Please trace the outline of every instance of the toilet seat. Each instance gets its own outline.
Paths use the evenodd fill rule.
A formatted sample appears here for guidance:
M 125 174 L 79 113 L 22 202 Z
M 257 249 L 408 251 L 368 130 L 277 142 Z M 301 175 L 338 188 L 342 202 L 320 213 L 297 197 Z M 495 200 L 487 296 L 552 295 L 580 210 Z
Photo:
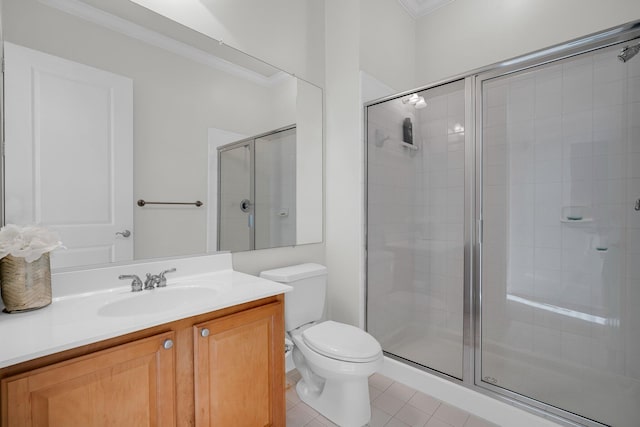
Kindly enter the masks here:
M 332 321 L 326 321 L 305 329 L 302 333 L 302 337 L 305 344 L 314 351 L 327 357 L 343 361 L 361 363 L 370 362 L 379 358 L 381 354 L 381 347 L 377 340 L 363 330 L 353 326 Z

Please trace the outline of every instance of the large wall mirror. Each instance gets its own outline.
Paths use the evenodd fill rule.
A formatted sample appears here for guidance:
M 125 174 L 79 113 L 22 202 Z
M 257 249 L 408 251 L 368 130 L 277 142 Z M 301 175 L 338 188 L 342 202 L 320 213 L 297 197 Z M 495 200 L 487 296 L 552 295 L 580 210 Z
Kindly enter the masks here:
M 322 92 L 319 88 L 127 0 L 2 0 L 5 78 L 5 223 L 40 224 L 58 231 L 67 249 L 56 252 L 52 258 L 53 269 L 151 258 L 180 256 L 225 250 L 236 251 L 322 242 L 322 140 Z M 225 247 L 220 234 L 245 233 L 260 223 L 260 245 L 249 246 L 237 243 L 247 239 L 231 238 L 234 244 Z M 262 156 L 257 171 L 247 149 L 238 150 L 233 157 L 227 147 L 251 139 L 253 154 Z M 233 192 L 243 183 L 254 190 L 246 195 Z M 233 222 L 221 223 L 219 215 L 233 215 Z M 221 163 L 220 155 L 230 158 Z

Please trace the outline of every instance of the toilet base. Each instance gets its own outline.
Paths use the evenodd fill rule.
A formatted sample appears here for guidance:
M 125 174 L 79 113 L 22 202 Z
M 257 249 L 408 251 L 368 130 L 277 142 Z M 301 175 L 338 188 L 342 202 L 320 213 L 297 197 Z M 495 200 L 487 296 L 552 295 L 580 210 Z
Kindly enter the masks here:
M 303 377 L 296 386 L 296 390 L 301 400 L 331 421 L 342 427 L 362 427 L 370 421 L 371 415 L 371 409 L 369 397 L 368 377 L 354 379 L 338 380 L 326 380 L 324 386 L 320 392 L 314 391 L 313 387 L 308 386 Z

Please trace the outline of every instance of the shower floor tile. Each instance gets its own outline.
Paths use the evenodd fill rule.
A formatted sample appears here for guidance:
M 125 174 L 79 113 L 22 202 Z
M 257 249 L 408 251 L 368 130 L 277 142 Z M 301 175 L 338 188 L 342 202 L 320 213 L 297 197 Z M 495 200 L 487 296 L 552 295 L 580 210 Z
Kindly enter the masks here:
M 379 374 L 373 374 L 369 380 L 370 397 L 372 404 L 372 417 L 368 427 L 496 427 L 496 425 L 438 400 Z M 296 369 L 286 374 L 287 427 L 318 427 L 337 426 L 300 400 L 295 390 L 295 386 L 300 379 L 300 375 Z

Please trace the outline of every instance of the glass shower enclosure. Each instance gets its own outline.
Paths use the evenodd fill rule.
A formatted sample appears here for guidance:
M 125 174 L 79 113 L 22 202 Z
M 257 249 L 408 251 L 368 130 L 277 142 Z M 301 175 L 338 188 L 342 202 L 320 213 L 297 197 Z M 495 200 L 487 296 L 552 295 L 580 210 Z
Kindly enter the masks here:
M 367 330 L 378 339 L 387 355 L 530 410 L 542 411 L 567 425 L 637 427 L 640 416 L 640 183 L 640 54 L 638 27 L 621 35 L 594 37 L 508 64 L 482 70 L 471 76 L 375 102 L 366 105 L 367 209 Z
M 481 353 L 478 365 L 479 380 L 606 425 L 636 427 L 640 419 L 640 283 L 638 266 L 640 259 L 640 212 L 634 208 L 640 193 L 640 58 L 623 63 L 616 57 L 629 42 L 505 75 L 488 75 L 481 80 L 482 113 L 482 163 L 480 197 L 484 233 L 481 245 Z

